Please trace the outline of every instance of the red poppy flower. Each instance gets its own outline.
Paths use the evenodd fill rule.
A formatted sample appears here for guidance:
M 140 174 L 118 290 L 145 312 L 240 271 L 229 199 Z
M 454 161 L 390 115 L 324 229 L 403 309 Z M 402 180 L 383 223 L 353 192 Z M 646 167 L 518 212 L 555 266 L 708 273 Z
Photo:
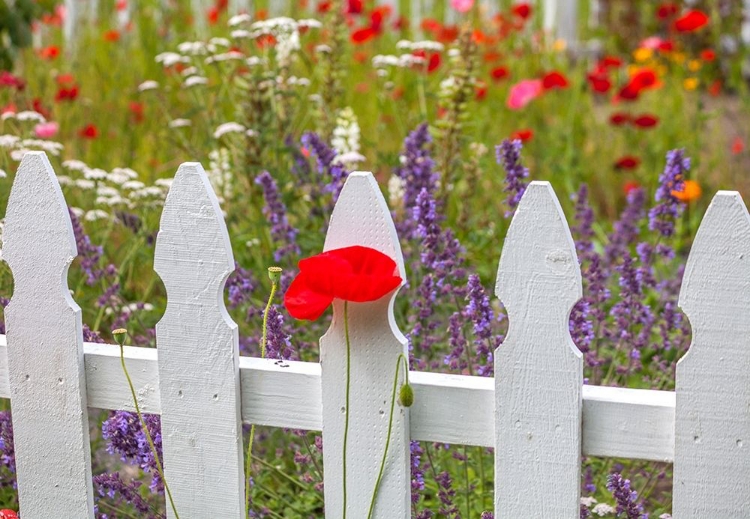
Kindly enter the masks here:
M 361 44 L 366 42 L 374 38 L 378 34 L 376 30 L 371 27 L 366 27 L 355 30 L 351 35 L 351 41 L 356 44 Z
M 40 98 L 34 98 L 32 102 L 32 109 L 46 118 L 49 119 L 51 118 L 51 114 L 50 110 L 45 107 L 42 102 Z
M 676 15 L 679 9 L 677 4 L 671 2 L 667 2 L 660 5 L 657 9 L 656 15 L 658 19 L 663 20 L 670 18 Z
M 422 30 L 429 32 L 433 32 L 433 33 L 441 31 L 442 25 L 436 19 L 426 18 L 422 20 L 420 25 Z
M 700 56 L 703 61 L 710 62 L 715 60 L 716 56 L 716 54 L 714 50 L 710 49 L 706 49 L 702 51 L 701 50 Z
M 602 70 L 606 70 L 610 68 L 616 68 L 620 67 L 623 63 L 621 59 L 613 56 L 604 56 L 598 63 L 598 68 Z
M 39 56 L 44 59 L 52 60 L 56 58 L 60 55 L 60 51 L 59 47 L 53 45 L 38 50 Z
M 563 89 L 568 87 L 569 83 L 566 77 L 561 73 L 556 71 L 552 71 L 544 76 L 542 80 L 544 90 L 548 90 L 552 89 L 557 88 Z
M 491 63 L 497 61 L 499 61 L 503 56 L 500 52 L 494 51 L 488 51 L 484 53 L 483 57 L 483 61 L 487 63 Z
M 707 89 L 710 95 L 714 97 L 716 97 L 720 95 L 722 87 L 722 83 L 720 79 L 716 79 Z
M 703 12 L 699 10 L 690 10 L 674 22 L 674 28 L 679 32 L 693 32 L 707 25 L 709 21 L 709 17 Z
M 320 13 L 326 13 L 330 10 L 332 2 L 328 0 L 326 0 L 319 3 L 318 2 L 317 8 L 317 12 Z
M 134 122 L 139 123 L 143 122 L 145 117 L 144 114 L 144 107 L 143 103 L 132 101 L 129 105 L 129 109 L 133 118 Z
M 527 20 L 531 15 L 532 10 L 530 5 L 527 3 L 519 3 L 514 6 L 512 10 L 513 14 L 523 20 Z
M 652 128 L 659 124 L 659 120 L 656 116 L 648 114 L 643 114 L 633 119 L 632 124 L 639 128 Z
M 629 83 L 622 88 L 618 94 L 617 98 L 620 100 L 627 100 L 631 101 L 637 99 L 642 91 L 646 89 L 658 86 L 658 79 L 655 72 L 649 69 L 645 69 L 638 72 L 631 78 Z
M 586 76 L 590 86 L 594 92 L 599 93 L 606 93 L 610 90 L 612 86 L 612 82 L 606 75 L 602 74 L 590 74 Z
M 624 184 L 623 189 L 624 193 L 627 195 L 632 191 L 637 189 L 641 189 L 641 185 L 638 182 L 634 181 L 629 181 Z
M 640 163 L 640 159 L 636 157 L 632 156 L 624 156 L 615 162 L 614 167 L 619 170 L 628 170 L 636 168 Z
M 83 128 L 79 132 L 79 136 L 85 139 L 94 139 L 100 134 L 96 126 L 92 124 L 88 124 Z
M 15 76 L 11 73 L 7 71 L 0 71 L 0 86 L 7 87 L 15 88 L 20 91 L 25 88 L 25 82 L 19 77 Z
M 491 74 L 492 80 L 499 81 L 508 77 L 509 73 L 507 67 L 500 66 L 492 69 Z
M 478 102 L 486 98 L 488 92 L 488 88 L 486 83 L 482 80 L 478 80 L 475 85 L 475 98 Z
M 731 149 L 732 154 L 737 155 L 743 152 L 745 148 L 744 143 L 741 137 L 738 136 L 734 138 L 732 142 Z
M 127 0 L 117 0 L 116 4 L 116 10 L 119 11 L 125 11 L 127 8 Z
M 626 113 L 622 112 L 618 112 L 611 115 L 609 120 L 610 124 L 616 126 L 620 126 L 630 122 L 630 115 Z
M 533 138 L 534 134 L 533 130 L 529 129 L 524 129 L 514 132 L 511 136 L 511 140 L 519 140 L 525 143 L 529 141 Z
M 16 512 L 12 510 L 8 509 L 2 509 L 4 510 L 0 510 L 0 519 L 18 519 L 18 516 Z
M 658 44 L 657 49 L 660 51 L 664 53 L 668 53 L 673 51 L 674 49 L 674 43 L 670 40 L 663 40 Z
M 105 41 L 111 42 L 115 42 L 119 40 L 120 39 L 120 35 L 119 31 L 112 29 L 105 31 L 102 36 Z
M 431 73 L 436 70 L 440 66 L 441 62 L 441 56 L 439 52 L 433 52 L 428 55 L 424 50 L 420 49 L 412 52 L 413 55 L 424 59 L 427 63 L 427 72 Z M 422 69 L 422 65 L 419 65 L 419 68 Z
M 347 12 L 350 14 L 361 14 L 363 11 L 363 0 L 348 0 L 347 7 Z
M 299 266 L 300 271 L 289 287 L 284 298 L 285 307 L 290 314 L 297 319 L 314 320 L 320 317 L 335 299 L 353 302 L 365 302 L 378 300 L 401 285 L 402 279 L 398 274 L 396 263 L 392 258 L 374 249 L 361 246 L 353 246 L 329 251 L 300 261 Z
M 69 88 L 59 88 L 55 96 L 55 101 L 59 102 L 67 100 L 68 101 L 72 101 L 76 99 L 79 91 L 77 85 L 74 85 Z

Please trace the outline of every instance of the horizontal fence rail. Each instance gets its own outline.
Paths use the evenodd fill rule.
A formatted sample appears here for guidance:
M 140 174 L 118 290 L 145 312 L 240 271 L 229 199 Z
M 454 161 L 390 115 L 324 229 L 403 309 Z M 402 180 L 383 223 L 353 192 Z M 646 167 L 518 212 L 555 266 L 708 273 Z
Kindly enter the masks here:
M 582 450 L 584 455 L 672 462 L 674 454 L 675 392 L 583 385 L 583 413 Z M 412 440 L 489 447 L 494 447 L 494 379 L 490 377 L 442 374 L 426 372 L 410 372 L 409 379 L 414 389 L 415 401 L 410 410 L 410 432 Z M 322 404 L 320 387 L 321 367 L 316 363 L 240 357 L 240 368 L 242 412 L 242 422 L 268 426 L 317 431 L 322 430 Z M 132 399 L 121 369 L 118 346 L 110 344 L 84 343 L 88 404 L 90 408 L 134 411 Z M 125 346 L 125 357 L 143 412 L 157 414 L 161 413 L 156 349 Z M 6 336 L 0 334 L 0 398 L 9 398 Z

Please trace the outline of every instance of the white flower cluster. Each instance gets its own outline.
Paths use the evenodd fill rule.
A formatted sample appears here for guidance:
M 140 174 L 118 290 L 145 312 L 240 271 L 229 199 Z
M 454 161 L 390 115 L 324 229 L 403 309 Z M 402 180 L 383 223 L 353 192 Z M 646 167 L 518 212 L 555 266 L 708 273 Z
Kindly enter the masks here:
M 232 183 L 231 158 L 230 151 L 226 148 L 220 148 L 210 152 L 208 156 L 209 162 L 207 172 L 210 181 L 220 203 L 231 194 Z
M 444 50 L 444 45 L 439 42 L 430 40 L 426 40 L 414 42 L 407 40 L 401 40 L 396 44 L 396 48 L 400 50 L 404 50 L 413 51 L 422 50 L 436 52 L 440 52 Z
M 349 169 L 366 159 L 359 153 L 360 147 L 360 128 L 354 111 L 349 107 L 345 107 L 339 111 L 331 142 L 332 146 L 337 152 L 334 162 L 340 163 Z

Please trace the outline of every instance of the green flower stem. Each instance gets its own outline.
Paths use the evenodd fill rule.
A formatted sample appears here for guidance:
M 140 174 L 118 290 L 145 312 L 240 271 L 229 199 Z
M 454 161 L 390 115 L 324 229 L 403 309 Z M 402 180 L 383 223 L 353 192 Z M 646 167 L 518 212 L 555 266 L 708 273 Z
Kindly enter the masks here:
M 249 516 L 250 508 L 250 487 L 249 482 L 250 478 L 252 455 L 252 449 L 255 433 L 255 424 L 252 423 L 246 456 L 245 471 L 245 517 Z M 274 296 L 277 290 L 278 284 L 276 280 L 272 277 L 271 279 L 272 283 L 271 290 L 264 312 L 263 317 L 261 345 L 261 358 L 266 358 L 266 353 L 267 333 L 268 317 Z
M 368 514 L 368 519 L 371 519 L 374 511 L 376 500 L 383 475 L 392 432 L 393 420 L 395 407 L 399 368 L 403 361 L 404 375 L 404 382 L 408 385 L 408 363 L 406 358 L 402 352 L 397 359 L 392 391 L 392 397 L 390 411 L 389 422 L 385 447 L 371 501 Z
M 343 443 L 342 462 L 343 484 L 343 510 L 342 519 L 346 519 L 347 503 L 347 492 L 346 488 L 347 470 L 347 444 L 349 424 L 350 386 L 350 377 L 351 353 L 348 320 L 348 301 L 344 301 L 344 317 L 346 348 L 346 385 L 345 408 L 345 423 Z
M 124 355 L 124 348 L 123 344 L 119 344 L 120 350 L 121 365 L 129 386 L 133 400 L 134 406 L 142 428 L 147 439 L 151 451 L 155 461 L 158 473 L 161 478 L 173 512 L 176 519 L 180 519 L 164 474 L 163 468 L 152 438 L 140 410 L 134 387 L 126 366 Z

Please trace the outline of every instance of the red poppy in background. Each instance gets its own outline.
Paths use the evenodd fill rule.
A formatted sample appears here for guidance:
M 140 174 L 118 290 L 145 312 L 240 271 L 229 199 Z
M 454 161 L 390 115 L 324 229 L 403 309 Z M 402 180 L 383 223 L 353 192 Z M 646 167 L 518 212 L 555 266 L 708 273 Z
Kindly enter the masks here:
M 587 74 L 587 80 L 590 86 L 594 92 L 603 94 L 608 92 L 612 86 L 612 82 L 606 74 Z
M 60 55 L 60 48 L 54 45 L 42 48 L 37 51 L 39 56 L 44 59 L 52 60 L 56 58 Z
M 702 51 L 701 50 L 700 56 L 703 61 L 710 62 L 715 60 L 716 58 L 716 54 L 714 50 L 710 49 L 706 49 Z
M 499 81 L 508 77 L 509 77 L 509 71 L 506 67 L 500 66 L 492 69 L 491 74 L 492 80 Z
M 618 112 L 611 115 L 609 120 L 610 124 L 616 126 L 620 126 L 630 122 L 631 118 L 629 114 L 622 112 Z
M 619 170 L 626 170 L 635 169 L 641 162 L 639 158 L 634 156 L 624 156 L 615 162 L 614 167 Z
M 102 36 L 105 41 L 111 42 L 115 42 L 119 40 L 120 38 L 120 32 L 114 29 L 110 29 L 110 30 L 105 31 Z
M 92 124 L 88 124 L 83 128 L 79 132 L 79 136 L 86 139 L 93 139 L 98 138 L 99 132 L 96 126 Z
M 621 67 L 623 63 L 621 59 L 613 56 L 605 56 L 598 62 L 597 67 L 599 70 L 604 71 L 608 70 L 610 68 L 616 68 Z
M 63 87 L 59 88 L 55 96 L 55 102 L 68 101 L 72 101 L 76 99 L 78 95 L 79 91 L 77 84 L 70 87 Z
M 720 95 L 722 87 L 722 81 L 719 79 L 717 79 L 711 83 L 707 89 L 710 95 L 714 97 L 716 97 Z
M 401 285 L 403 279 L 399 276 L 395 261 L 384 253 L 368 247 L 354 246 L 329 251 L 300 261 L 299 266 L 300 271 L 287 290 L 284 299 L 285 308 L 295 319 L 314 320 L 320 317 L 335 299 L 353 302 L 365 302 L 378 300 Z
M 519 140 L 525 143 L 529 141 L 533 138 L 534 134 L 533 130 L 529 129 L 523 129 L 515 132 L 510 136 L 511 140 Z
M 678 13 L 679 8 L 676 3 L 669 2 L 665 2 L 660 5 L 657 9 L 656 15 L 658 19 L 663 20 L 670 18 L 674 16 Z
M 129 109 L 133 118 L 134 122 L 139 123 L 143 122 L 145 117 L 144 112 L 144 104 L 140 102 L 131 101 L 129 105 Z
M 707 25 L 709 21 L 708 15 L 699 10 L 690 10 L 674 22 L 674 28 L 679 32 L 693 32 Z
M 658 78 L 655 72 L 650 69 L 643 69 L 632 76 L 628 84 L 623 87 L 618 94 L 617 98 L 631 101 L 637 99 L 642 91 L 651 88 L 658 86 Z
M 413 51 L 412 54 L 417 57 L 423 58 L 427 64 L 427 72 L 431 73 L 436 70 L 440 66 L 441 62 L 441 56 L 439 52 L 432 52 L 428 55 L 423 49 L 418 49 L 420 50 Z M 420 70 L 422 67 L 420 64 L 419 66 Z
M 632 124 L 637 127 L 645 129 L 654 127 L 659 124 L 659 120 L 656 116 L 649 114 L 643 114 L 633 119 Z
M 637 189 L 641 189 L 641 185 L 638 182 L 634 181 L 629 181 L 624 184 L 623 189 L 624 193 L 627 195 L 632 191 Z
M 732 154 L 737 155 L 743 152 L 745 148 L 744 142 L 743 141 L 741 137 L 737 136 L 732 140 L 731 150 Z
M 0 86 L 14 88 L 20 91 L 25 88 L 25 82 L 20 77 L 16 76 L 11 73 L 7 71 L 0 71 Z
M 542 82 L 544 90 L 548 90 L 556 88 L 563 89 L 568 87 L 569 83 L 566 77 L 561 73 L 557 71 L 553 71 L 548 73 L 543 77 Z
M 116 10 L 119 11 L 125 11 L 127 8 L 127 0 L 117 0 L 116 4 Z
M 487 96 L 488 90 L 487 84 L 481 80 L 477 80 L 475 87 L 475 99 L 478 101 L 484 100 Z
M 527 20 L 531 15 L 532 9 L 529 3 L 520 3 L 515 5 L 512 9 L 512 13 L 523 20 Z
M 40 98 L 34 98 L 32 102 L 32 109 L 46 118 L 51 120 L 51 111 L 44 106 Z
M 321 13 L 326 13 L 330 10 L 331 6 L 331 1 L 327 0 L 324 1 L 320 2 L 319 2 L 317 6 L 317 12 L 323 14 Z
M 347 13 L 352 14 L 361 14 L 363 11 L 363 0 L 348 0 L 347 7 Z

